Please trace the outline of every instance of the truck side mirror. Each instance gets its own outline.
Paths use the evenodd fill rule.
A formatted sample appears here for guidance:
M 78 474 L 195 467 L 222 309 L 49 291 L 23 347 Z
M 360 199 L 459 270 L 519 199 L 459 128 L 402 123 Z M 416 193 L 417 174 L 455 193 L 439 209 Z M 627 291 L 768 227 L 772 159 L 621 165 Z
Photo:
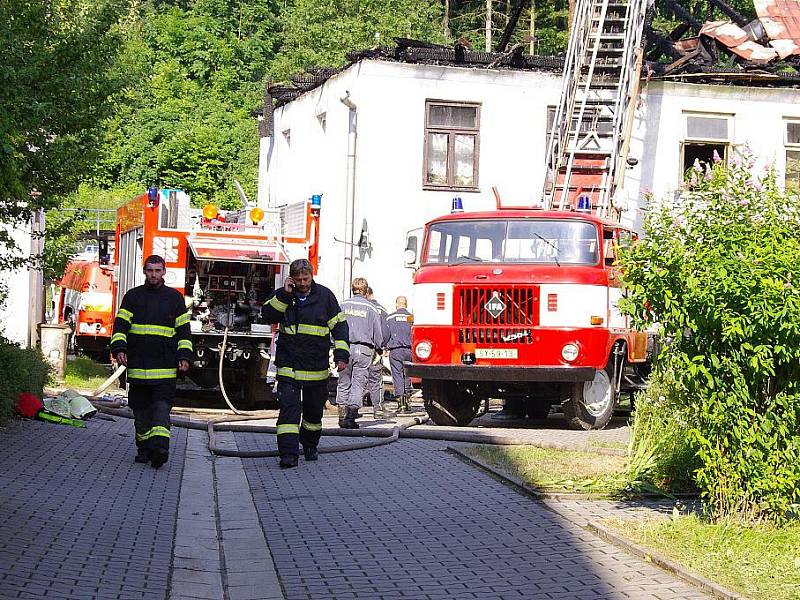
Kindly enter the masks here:
M 417 268 L 417 259 L 418 237 L 415 235 L 409 235 L 407 238 L 406 247 L 404 253 L 404 265 L 408 268 Z

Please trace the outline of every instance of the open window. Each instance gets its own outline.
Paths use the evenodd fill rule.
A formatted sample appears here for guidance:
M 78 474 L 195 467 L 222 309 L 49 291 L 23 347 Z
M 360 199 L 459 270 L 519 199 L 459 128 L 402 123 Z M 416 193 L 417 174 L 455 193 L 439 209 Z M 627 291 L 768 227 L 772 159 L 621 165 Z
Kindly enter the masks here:
M 729 149 L 733 139 L 733 115 L 727 114 L 697 113 L 684 113 L 685 123 L 685 136 L 682 144 L 681 155 L 681 176 L 698 161 L 701 165 L 712 164 L 716 154 L 723 161 L 727 161 Z
M 784 183 L 787 192 L 800 193 L 800 119 L 788 120 L 785 123 L 785 145 L 786 155 L 785 176 Z

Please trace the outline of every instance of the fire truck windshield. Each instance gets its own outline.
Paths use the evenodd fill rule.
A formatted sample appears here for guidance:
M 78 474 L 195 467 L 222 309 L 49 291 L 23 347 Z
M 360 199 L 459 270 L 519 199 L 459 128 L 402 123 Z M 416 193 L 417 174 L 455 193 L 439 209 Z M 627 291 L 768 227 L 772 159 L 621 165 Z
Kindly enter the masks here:
M 444 221 L 432 224 L 428 231 L 426 249 L 423 264 L 455 265 L 475 262 L 573 265 L 593 265 L 599 263 L 599 244 L 597 227 L 592 223 L 566 219 L 466 219 L 458 221 Z

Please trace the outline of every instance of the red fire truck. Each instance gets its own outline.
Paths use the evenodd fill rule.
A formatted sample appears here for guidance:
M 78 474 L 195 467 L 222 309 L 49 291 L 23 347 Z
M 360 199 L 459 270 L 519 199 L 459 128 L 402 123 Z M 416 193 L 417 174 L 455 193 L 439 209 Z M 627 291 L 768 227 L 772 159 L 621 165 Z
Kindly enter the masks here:
M 56 294 L 54 299 L 59 323 L 71 326 L 70 346 L 74 349 L 99 358 L 104 355 L 110 341 L 112 325 L 112 268 L 99 262 L 96 250 L 93 254 L 89 253 L 76 256 L 67 264 L 64 275 L 58 281 Z
M 630 378 L 622 378 L 625 368 L 644 368 L 653 343 L 647 334 L 631 330 L 627 319 L 616 307 L 621 294 L 618 271 L 615 265 L 617 248 L 631 241 L 635 233 L 620 224 L 588 213 L 529 209 L 501 209 L 496 211 L 450 214 L 429 222 L 425 227 L 419 267 L 414 278 L 415 324 L 412 331 L 412 362 L 406 364 L 410 376 L 421 378 L 426 409 L 436 424 L 467 425 L 478 413 L 482 403 L 491 398 L 517 399 L 523 401 L 529 418 L 544 418 L 553 404 L 560 404 L 572 428 L 599 429 L 609 422 L 621 390 Z
M 622 0 L 612 3 L 576 0 L 564 64 L 560 101 L 548 119 L 548 146 L 542 205 L 550 210 L 502 208 L 498 193 L 496 211 L 450 214 L 425 225 L 420 269 L 415 273 L 415 324 L 412 330 L 412 362 L 406 364 L 411 375 L 421 378 L 426 408 L 436 424 L 465 425 L 475 417 L 483 400 L 505 398 L 508 403 L 524 404 L 528 417 L 544 417 L 559 402 L 571 427 L 597 430 L 609 423 L 623 385 L 635 382 L 624 373 L 644 367 L 651 342 L 646 334 L 633 331 L 617 307 L 621 292 L 615 262 L 618 245 L 629 242 L 634 233 L 619 222 L 627 203 L 622 186 L 626 169 L 638 161 L 628 156 L 643 56 L 642 39 L 649 0 Z
M 222 383 L 229 394 L 245 406 L 263 404 L 269 397 L 265 380 L 274 328 L 260 321 L 260 309 L 267 296 L 282 283 L 290 257 L 308 256 L 316 268 L 319 215 L 319 202 L 301 202 L 278 209 L 249 208 L 225 212 L 212 205 L 191 208 L 189 196 L 180 190 L 151 188 L 117 210 L 115 272 L 113 288 L 115 313 L 126 291 L 144 282 L 143 261 L 151 253 L 164 257 L 166 265 L 165 283 L 183 293 L 192 316 L 190 323 L 196 360 L 188 373 L 189 379 L 202 388 L 210 388 Z

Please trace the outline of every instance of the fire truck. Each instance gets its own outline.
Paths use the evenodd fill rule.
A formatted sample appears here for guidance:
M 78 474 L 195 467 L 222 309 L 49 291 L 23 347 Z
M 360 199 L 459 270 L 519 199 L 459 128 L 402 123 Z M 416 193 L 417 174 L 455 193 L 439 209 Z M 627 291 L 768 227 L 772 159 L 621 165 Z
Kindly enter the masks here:
M 183 294 L 191 314 L 190 323 L 195 359 L 187 376 L 197 386 L 208 389 L 220 385 L 244 407 L 262 405 L 272 399 L 265 383 L 274 333 L 273 326 L 261 322 L 260 309 L 269 294 L 283 283 L 291 258 L 309 257 L 316 270 L 320 207 L 319 196 L 274 210 L 254 207 L 225 212 L 211 204 L 193 209 L 188 195 L 181 190 L 151 188 L 120 207 L 117 212 L 113 303 L 115 314 L 129 289 L 144 282 L 143 261 L 148 255 L 157 254 L 166 259 L 165 283 Z
M 624 385 L 638 383 L 628 373 L 646 370 L 649 347 L 651 353 L 655 342 L 647 333 L 633 331 L 617 306 L 621 293 L 616 262 L 618 247 L 633 240 L 635 232 L 619 223 L 625 202 L 622 187 L 626 168 L 636 162 L 627 156 L 643 57 L 642 37 L 649 0 L 577 0 L 563 72 L 561 96 L 552 117 L 541 206 L 504 209 L 497 193 L 495 211 L 470 213 L 458 212 L 434 220 L 425 225 L 419 262 L 410 243 L 411 263 L 421 265 L 414 275 L 415 323 L 412 329 L 412 361 L 405 365 L 410 376 L 421 378 L 426 409 L 436 424 L 467 425 L 478 413 L 481 403 L 493 397 L 524 404 L 528 417 L 544 418 L 553 404 L 560 404 L 571 427 L 579 429 L 600 429 L 609 422 Z M 459 211 L 461 198 L 454 198 L 454 208 Z
M 58 322 L 69 326 L 72 330 L 69 342 L 71 348 L 91 356 L 100 357 L 104 354 L 110 341 L 112 326 L 112 267 L 99 261 L 96 252 L 77 255 L 67 264 L 64 275 L 59 279 L 54 300 Z

